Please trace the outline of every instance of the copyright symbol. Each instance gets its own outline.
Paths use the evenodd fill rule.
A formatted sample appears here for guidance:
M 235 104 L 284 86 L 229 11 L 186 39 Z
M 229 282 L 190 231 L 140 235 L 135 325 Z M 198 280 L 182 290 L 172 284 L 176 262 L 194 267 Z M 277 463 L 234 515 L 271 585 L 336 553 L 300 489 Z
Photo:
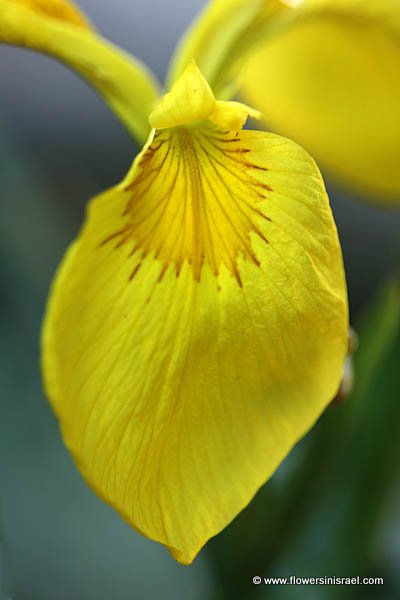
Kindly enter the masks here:
M 257 585 L 261 583 L 261 581 L 262 581 L 260 576 L 254 576 L 253 579 L 253 583 Z

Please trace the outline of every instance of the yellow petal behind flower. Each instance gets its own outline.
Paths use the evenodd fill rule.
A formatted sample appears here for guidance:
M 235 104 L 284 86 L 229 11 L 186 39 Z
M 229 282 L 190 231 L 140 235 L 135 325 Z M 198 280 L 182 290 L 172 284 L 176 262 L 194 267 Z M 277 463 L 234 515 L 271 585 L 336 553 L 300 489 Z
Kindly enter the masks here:
M 400 205 L 400 3 L 396 0 L 308 0 L 302 5 L 303 16 L 284 33 L 268 41 L 250 62 L 243 80 L 244 98 L 263 112 L 272 127 L 300 143 L 312 154 L 322 168 L 335 179 L 374 201 L 395 205 Z
M 64 438 L 87 482 L 139 532 L 166 545 L 178 562 L 189 564 L 209 538 L 218 533 L 243 509 L 301 436 L 311 427 L 339 387 L 347 345 L 347 301 L 340 248 L 323 182 L 313 161 L 298 145 L 272 134 L 248 131 L 228 131 L 204 121 L 195 125 L 154 132 L 123 183 L 91 201 L 85 226 L 65 258 L 53 285 L 43 331 L 43 369 L 47 392 L 61 423 Z
M 208 3 L 178 44 L 171 62 L 167 79 L 167 83 L 170 87 L 182 73 L 191 60 L 195 60 L 201 71 L 206 78 L 218 98 L 228 97 L 234 86 L 232 69 L 254 45 L 257 41 L 260 34 L 267 35 L 270 26 L 277 16 L 287 12 L 287 8 L 278 0 L 213 0 Z
M 13 0 L 14 4 L 24 6 L 39 14 L 62 21 L 68 22 L 74 25 L 89 29 L 93 28 L 83 13 L 73 2 L 65 0 Z
M 27 47 L 50 55 L 65 63 L 83 77 L 99 92 L 116 115 L 139 142 L 144 142 L 149 134 L 148 114 L 158 95 L 157 84 L 147 69 L 136 59 L 114 46 L 97 34 L 90 26 L 85 16 L 70 3 L 63 0 L 0 0 L 0 42 Z

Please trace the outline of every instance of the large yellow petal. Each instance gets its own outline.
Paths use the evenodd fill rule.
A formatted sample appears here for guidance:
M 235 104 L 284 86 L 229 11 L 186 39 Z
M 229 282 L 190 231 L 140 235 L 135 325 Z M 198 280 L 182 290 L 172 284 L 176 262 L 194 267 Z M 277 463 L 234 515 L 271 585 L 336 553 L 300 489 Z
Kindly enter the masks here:
M 43 370 L 48 395 L 61 423 L 64 438 L 87 482 L 138 531 L 166 545 L 177 560 L 188 565 L 208 539 L 220 531 L 243 509 L 301 436 L 311 427 L 339 387 L 347 343 L 347 302 L 340 247 L 323 182 L 313 160 L 296 144 L 274 135 L 260 132 L 223 130 L 208 121 L 193 126 L 161 130 L 152 135 L 124 181 L 91 202 L 84 227 L 64 259 L 52 289 L 43 331 Z
M 244 76 L 244 97 L 265 114 L 272 127 L 302 144 L 331 176 L 358 192 L 376 201 L 400 205 L 400 3 L 396 0 L 307 0 L 301 9 L 302 16 L 286 32 L 266 42 L 261 49 L 251 60 Z
M 149 134 L 148 115 L 158 94 L 156 83 L 149 71 L 136 59 L 111 44 L 94 31 L 83 14 L 71 3 L 64 0 L 0 0 L 0 42 L 27 47 L 50 55 L 64 62 L 87 80 L 102 96 L 117 116 L 138 141 L 144 142 Z

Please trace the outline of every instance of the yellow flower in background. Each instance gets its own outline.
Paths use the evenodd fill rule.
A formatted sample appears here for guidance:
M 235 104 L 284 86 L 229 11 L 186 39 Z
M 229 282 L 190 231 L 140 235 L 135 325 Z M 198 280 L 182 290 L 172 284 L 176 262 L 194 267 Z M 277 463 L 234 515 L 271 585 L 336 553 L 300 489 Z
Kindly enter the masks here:
M 400 4 L 398 0 L 306 0 L 304 4 L 304 17 L 295 25 L 263 47 L 251 59 L 243 76 L 243 96 L 264 111 L 274 129 L 287 135 L 303 145 L 314 157 L 327 174 L 363 196 L 380 203 L 400 206 Z M 260 80 L 260 72 L 265 74 Z
M 346 289 L 340 247 L 323 181 L 312 158 L 294 142 L 270 133 L 242 130 L 248 116 L 261 117 L 254 109 L 226 99 L 229 84 L 221 41 L 219 63 L 213 52 L 200 71 L 191 57 L 178 69 L 179 55 L 171 69 L 169 91 L 160 97 L 152 76 L 136 61 L 102 39 L 72 5 L 60 0 L 2 0 L 0 7 L 0 40 L 48 52 L 81 73 L 101 94 L 137 140 L 149 132 L 148 138 L 123 182 L 91 200 L 82 230 L 68 251 L 53 283 L 43 330 L 43 372 L 47 394 L 60 422 L 65 441 L 86 481 L 139 532 L 166 545 L 176 560 L 188 565 L 208 539 L 219 532 L 244 508 L 294 445 L 308 431 L 338 390 L 346 353 L 348 324 Z M 231 26 L 232 39 L 239 28 Z M 258 22 L 264 27 L 264 12 Z
M 174 69 L 181 70 L 189 55 L 194 57 L 201 70 L 206 62 L 215 73 L 209 59 L 213 53 L 219 66 L 218 47 L 224 54 L 224 74 L 237 75 L 237 87 L 244 99 L 263 112 L 270 127 L 302 144 L 329 176 L 370 201 L 393 206 L 400 205 L 400 4 L 398 0 L 302 0 L 282 2 L 275 0 L 213 0 L 206 8 L 185 38 L 175 59 Z M 227 31 L 223 25 L 226 19 L 228 23 Z

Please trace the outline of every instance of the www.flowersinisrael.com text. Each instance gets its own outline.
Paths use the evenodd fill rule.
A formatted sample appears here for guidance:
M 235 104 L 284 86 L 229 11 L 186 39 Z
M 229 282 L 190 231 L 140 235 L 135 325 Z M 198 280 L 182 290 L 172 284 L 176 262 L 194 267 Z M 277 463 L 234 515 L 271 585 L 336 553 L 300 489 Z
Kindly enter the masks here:
M 357 577 L 338 577 L 334 576 L 314 577 L 298 577 L 293 575 L 289 577 L 267 577 L 253 576 L 253 583 L 256 585 L 264 584 L 265 585 L 384 585 L 384 579 L 380 577 L 372 578 L 356 576 Z

